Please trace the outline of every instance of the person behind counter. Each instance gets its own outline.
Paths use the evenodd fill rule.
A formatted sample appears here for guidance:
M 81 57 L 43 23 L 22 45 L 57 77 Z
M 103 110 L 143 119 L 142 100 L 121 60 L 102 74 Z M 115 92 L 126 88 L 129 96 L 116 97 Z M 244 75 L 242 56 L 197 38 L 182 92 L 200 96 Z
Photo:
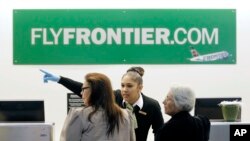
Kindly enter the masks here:
M 148 132 L 150 128 L 151 127 L 152 127 L 154 135 L 155 135 L 163 124 L 164 122 L 159 103 L 155 100 L 143 94 L 141 91 L 143 87 L 143 82 L 142 77 L 144 74 L 144 69 L 140 67 L 132 67 L 127 70 L 127 72 L 122 76 L 121 85 L 121 90 L 119 89 L 114 91 L 116 102 L 120 107 L 125 108 L 126 108 L 125 102 L 126 103 L 127 102 L 134 107 L 135 115 L 137 120 L 138 128 L 135 129 L 136 139 L 136 141 L 147 141 Z M 76 94 L 80 95 L 81 90 L 83 83 L 75 81 L 71 79 L 62 76 L 58 76 L 48 72 L 41 70 L 44 74 L 44 82 L 52 81 L 61 84 Z
M 175 86 L 171 87 L 167 95 L 167 96 L 163 102 L 165 110 L 165 114 L 171 116 L 171 119 L 167 122 L 162 127 L 157 134 L 157 140 L 155 141 L 183 141 L 183 139 L 187 140 L 188 141 L 208 141 L 209 139 L 210 127 L 210 123 L 209 119 L 203 116 L 191 116 L 189 112 L 193 109 L 195 102 L 195 96 L 193 92 L 189 87 L 181 86 Z
M 106 140 L 113 141 L 135 141 L 135 136 L 133 124 L 132 119 L 132 113 L 127 110 L 121 108 L 116 104 L 110 80 L 106 75 L 99 73 L 88 73 L 85 77 L 85 81 L 82 86 L 81 91 L 82 96 L 85 106 L 80 108 L 71 108 L 68 114 L 63 127 L 60 139 L 60 141 L 102 141 Z

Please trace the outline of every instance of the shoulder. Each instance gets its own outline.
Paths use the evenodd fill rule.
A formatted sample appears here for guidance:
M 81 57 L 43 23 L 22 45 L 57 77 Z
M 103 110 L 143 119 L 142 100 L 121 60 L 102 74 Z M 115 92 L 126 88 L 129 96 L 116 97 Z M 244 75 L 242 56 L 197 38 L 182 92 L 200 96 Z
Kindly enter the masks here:
M 82 118 L 80 117 L 83 109 L 82 107 L 80 108 L 71 108 L 68 113 L 67 116 L 66 120 L 67 118 L 67 121 L 72 121 Z
M 161 108 L 159 103 L 158 101 L 154 99 L 149 97 L 142 94 L 143 102 L 143 106 L 141 110 L 147 113 L 149 114 L 147 115 L 153 115 L 151 116 L 155 117 L 155 121 L 161 123 L 159 122 L 163 123 L 163 117 L 161 112 Z
M 210 123 L 209 119 L 205 116 L 199 115 L 195 116 L 192 117 L 194 117 L 196 121 L 202 122 L 206 124 L 210 124 Z
M 158 107 L 159 103 L 157 100 L 156 100 L 143 94 L 142 93 L 143 102 L 148 105 L 157 105 Z
M 76 108 L 71 108 L 69 111 L 68 116 L 81 116 L 81 117 L 89 115 L 93 110 L 93 107 L 78 107 Z
M 68 113 L 68 115 L 73 114 L 78 114 L 85 108 L 81 107 L 74 108 L 76 107 L 72 108 L 71 107 Z
M 195 121 L 201 124 L 202 126 L 210 128 L 211 124 L 209 119 L 205 116 L 199 115 L 195 116 L 194 117 Z

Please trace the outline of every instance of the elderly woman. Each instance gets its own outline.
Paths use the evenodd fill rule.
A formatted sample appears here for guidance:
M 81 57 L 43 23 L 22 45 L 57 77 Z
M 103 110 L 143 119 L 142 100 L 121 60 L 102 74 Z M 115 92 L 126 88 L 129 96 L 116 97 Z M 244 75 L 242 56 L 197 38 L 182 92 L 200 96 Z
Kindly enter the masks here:
M 168 93 L 166 98 L 163 102 L 165 110 L 165 114 L 170 115 L 171 119 L 167 122 L 162 127 L 157 134 L 157 141 L 183 141 L 183 139 L 187 140 L 188 141 L 208 141 L 209 137 L 210 127 L 210 122 L 207 117 L 199 116 L 191 116 L 189 112 L 193 109 L 195 102 L 195 96 L 193 92 L 190 88 L 183 86 L 173 86 Z

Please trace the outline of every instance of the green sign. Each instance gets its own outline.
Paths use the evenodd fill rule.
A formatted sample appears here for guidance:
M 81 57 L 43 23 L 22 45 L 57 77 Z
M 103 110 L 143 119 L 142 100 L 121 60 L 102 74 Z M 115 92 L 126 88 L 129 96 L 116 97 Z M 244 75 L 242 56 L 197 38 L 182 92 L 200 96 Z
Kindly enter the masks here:
M 17 9 L 13 11 L 13 36 L 14 40 L 13 45 L 14 54 L 13 63 L 16 64 L 236 64 L 236 9 L 76 9 L 68 10 L 64 9 L 58 10 L 37 10 Z

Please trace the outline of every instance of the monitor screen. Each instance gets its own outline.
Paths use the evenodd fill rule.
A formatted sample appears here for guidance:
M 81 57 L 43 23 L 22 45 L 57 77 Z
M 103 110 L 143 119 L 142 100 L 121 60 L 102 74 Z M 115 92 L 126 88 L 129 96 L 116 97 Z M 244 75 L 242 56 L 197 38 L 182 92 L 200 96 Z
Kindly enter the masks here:
M 196 98 L 196 100 L 194 112 L 195 115 L 203 115 L 207 117 L 212 121 L 223 121 L 223 117 L 221 108 L 218 104 L 223 101 L 232 101 L 236 100 L 239 101 L 243 100 L 239 97 L 225 97 L 221 98 Z M 237 119 L 237 121 L 240 121 L 241 119 L 241 108 L 240 110 Z
M 40 100 L 36 101 L 0 101 L 0 122 L 44 122 L 45 118 L 44 111 L 44 101 Z

